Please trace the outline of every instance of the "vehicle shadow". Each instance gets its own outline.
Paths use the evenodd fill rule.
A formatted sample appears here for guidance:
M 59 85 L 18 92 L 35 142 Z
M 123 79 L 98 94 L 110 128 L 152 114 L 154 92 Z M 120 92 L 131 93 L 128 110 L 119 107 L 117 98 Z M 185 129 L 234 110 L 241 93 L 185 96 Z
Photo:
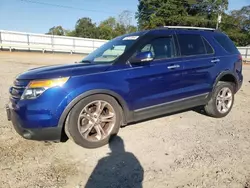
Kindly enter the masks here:
M 144 176 L 144 170 L 137 158 L 131 153 L 125 151 L 124 144 L 123 140 L 119 136 L 115 136 L 109 143 L 109 145 L 111 152 L 108 156 L 103 158 L 99 160 L 95 168 L 89 178 L 84 188 L 95 188 L 99 187 L 104 188 L 127 188 L 131 187 L 136 188 L 142 188 L 142 183 Z
M 198 106 L 200 107 L 193 108 L 193 111 L 200 114 L 208 117 L 211 117 L 207 115 L 204 109 L 204 106 Z

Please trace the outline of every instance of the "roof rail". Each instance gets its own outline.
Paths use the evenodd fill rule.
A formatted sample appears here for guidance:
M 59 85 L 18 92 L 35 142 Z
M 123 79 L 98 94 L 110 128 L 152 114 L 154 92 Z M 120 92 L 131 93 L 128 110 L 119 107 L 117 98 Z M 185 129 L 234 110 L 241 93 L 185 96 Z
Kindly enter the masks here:
M 212 28 L 198 27 L 184 26 L 163 26 L 164 28 L 173 29 L 183 29 L 198 30 L 203 30 L 214 31 L 217 29 Z

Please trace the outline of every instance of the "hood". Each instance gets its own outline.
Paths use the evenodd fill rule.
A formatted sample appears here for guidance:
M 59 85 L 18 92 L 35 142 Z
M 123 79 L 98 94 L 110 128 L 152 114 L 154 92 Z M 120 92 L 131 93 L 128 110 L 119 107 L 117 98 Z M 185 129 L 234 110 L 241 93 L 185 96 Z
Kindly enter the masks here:
M 37 79 L 42 79 L 55 78 L 62 77 L 75 76 L 87 74 L 102 72 L 108 69 L 108 68 L 113 65 L 107 64 L 109 65 L 101 64 L 89 64 L 81 63 L 77 63 L 75 64 L 57 65 L 40 67 L 38 68 L 31 69 L 21 74 L 16 78 L 19 79 L 26 79 L 30 80 Z

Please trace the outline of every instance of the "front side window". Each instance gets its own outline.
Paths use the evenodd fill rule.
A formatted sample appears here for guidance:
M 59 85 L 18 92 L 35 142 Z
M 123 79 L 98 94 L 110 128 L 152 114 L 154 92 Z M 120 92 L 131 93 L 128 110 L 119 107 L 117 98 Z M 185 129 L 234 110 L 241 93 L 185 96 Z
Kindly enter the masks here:
M 197 34 L 179 34 L 177 35 L 180 47 L 181 55 L 184 56 L 200 55 L 205 54 L 207 53 L 201 36 Z
M 142 52 L 151 51 L 153 55 L 154 59 L 155 60 L 160 59 L 164 59 L 176 57 L 176 53 L 175 49 L 174 40 L 172 36 L 168 36 L 170 37 L 163 37 L 154 39 L 150 42 L 143 46 L 139 51 L 140 52 Z

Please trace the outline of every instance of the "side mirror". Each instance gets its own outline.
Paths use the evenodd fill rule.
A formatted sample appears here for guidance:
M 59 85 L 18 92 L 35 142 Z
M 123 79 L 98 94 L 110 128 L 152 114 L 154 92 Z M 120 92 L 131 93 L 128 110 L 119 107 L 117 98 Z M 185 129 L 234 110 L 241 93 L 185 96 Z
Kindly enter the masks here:
M 153 56 L 152 52 L 148 51 L 144 52 L 141 52 L 139 53 L 134 57 L 130 60 L 130 63 L 136 63 L 149 62 L 153 60 Z

